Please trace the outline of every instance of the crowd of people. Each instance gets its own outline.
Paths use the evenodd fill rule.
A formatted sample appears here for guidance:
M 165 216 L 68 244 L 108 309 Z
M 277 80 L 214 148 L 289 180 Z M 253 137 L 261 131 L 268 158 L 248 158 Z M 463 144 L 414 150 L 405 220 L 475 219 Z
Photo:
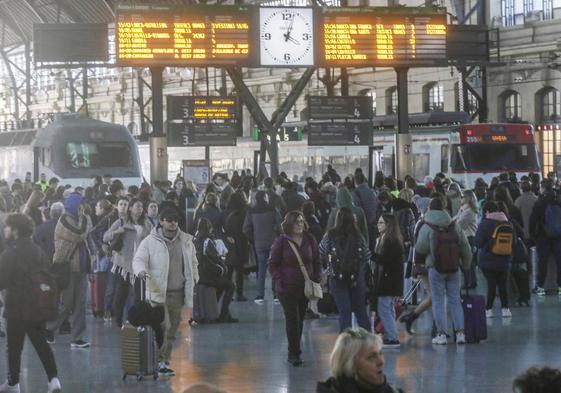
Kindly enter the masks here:
M 361 169 L 343 179 L 330 165 L 321 179 L 289 177 L 284 173 L 261 181 L 248 170 L 235 171 L 231 177 L 218 173 L 203 189 L 178 176 L 174 182 L 164 181 L 127 187 L 109 175 L 94 178 L 90 187 L 61 186 L 57 178 L 32 182 L 30 173 L 10 184 L 0 180 L 0 230 L 0 278 L 0 290 L 4 290 L 0 335 L 7 335 L 10 376 L 0 392 L 18 392 L 20 358 L 25 334 L 30 338 L 45 367 L 49 382 L 49 392 L 61 391 L 55 361 L 47 342 L 53 345 L 57 334 L 70 333 L 72 349 L 87 349 L 90 345 L 85 332 L 89 277 L 105 277 L 101 315 L 119 327 L 126 323 L 128 312 L 144 291 L 147 301 L 164 309 L 165 315 L 159 340 L 159 375 L 175 376 L 169 359 L 184 308 L 193 322 L 194 293 L 198 284 L 214 288 L 221 301 L 220 315 L 209 323 L 238 323 L 230 311 L 231 301 L 248 301 L 243 285 L 249 271 L 257 272 L 257 307 L 269 300 L 265 292 L 268 270 L 272 278 L 271 301 L 281 306 L 285 317 L 289 363 L 296 367 L 303 365 L 301 345 L 304 318 L 319 318 L 318 299 L 312 284 L 323 285 L 337 309 L 340 335 L 332 355 L 333 379 L 318 385 L 318 392 L 347 392 L 346 385 L 358 383 L 358 387 L 386 386 L 381 348 L 400 348 L 395 301 L 419 280 L 424 294 L 414 310 L 398 318 L 408 333 L 414 334 L 413 324 L 425 311 L 432 309 L 434 345 L 446 345 L 451 334 L 458 345 L 466 343 L 460 289 L 477 287 L 476 265 L 487 281 L 486 317 L 511 318 L 508 272 L 518 269 L 530 269 L 529 247 L 537 247 L 538 270 L 535 294 L 544 297 L 549 256 L 556 260 L 558 293 L 561 297 L 561 203 L 558 183 L 533 173 L 518 180 L 515 173 L 503 173 L 488 184 L 481 178 L 469 190 L 441 173 L 424 179 L 420 185 L 410 176 L 400 180 L 377 173 L 371 187 Z M 21 293 L 28 270 L 42 271 L 46 266 L 65 280 L 61 291 L 62 305 L 57 315 L 46 323 L 30 316 L 38 305 L 26 303 Z M 374 330 L 372 314 L 383 324 L 382 338 L 368 333 Z M 364 371 L 358 371 L 348 357 L 364 357 Z M 447 325 L 447 306 L 453 319 L 452 331 Z M 500 298 L 500 310 L 494 309 L 497 290 Z M 351 330 L 353 313 L 360 329 Z M 396 392 L 389 384 L 380 391 Z

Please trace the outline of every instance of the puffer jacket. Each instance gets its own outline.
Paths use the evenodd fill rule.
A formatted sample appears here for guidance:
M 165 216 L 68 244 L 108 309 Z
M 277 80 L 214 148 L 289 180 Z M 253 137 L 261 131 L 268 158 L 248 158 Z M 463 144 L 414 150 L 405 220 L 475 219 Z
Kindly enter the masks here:
M 132 263 L 133 273 L 136 275 L 143 271 L 147 272 L 150 276 L 147 280 L 146 293 L 148 301 L 158 304 L 165 304 L 167 292 L 168 278 L 170 261 L 169 253 L 167 245 L 160 228 L 154 228 L 149 235 L 140 244 L 137 250 Z M 183 260 L 183 273 L 185 278 L 184 295 L 185 305 L 189 308 L 193 308 L 193 292 L 195 283 L 199 281 L 198 264 L 195 247 L 193 240 L 193 236 L 178 230 L 178 234 L 182 246 Z
M 375 194 L 373 190 L 369 188 L 367 183 L 362 183 L 355 189 L 353 193 L 355 205 L 363 209 L 367 222 L 370 226 L 376 224 L 377 214 L 376 216 L 378 201 Z
M 399 226 L 404 242 L 412 242 L 414 233 L 415 221 L 415 216 L 413 210 L 413 205 L 402 199 L 399 198 L 392 201 L 393 213 L 396 218 L 398 222 Z
M 121 236 L 123 236 L 123 246 L 121 250 L 112 252 L 112 262 L 115 268 L 119 269 L 122 276 L 126 278 L 129 275 L 133 273 L 133 269 L 132 265 L 133 259 L 141 241 L 149 235 L 152 229 L 152 225 L 148 219 L 145 219 L 142 232 L 140 239 L 137 237 L 137 233 L 133 223 L 129 221 L 119 220 L 115 221 L 107 232 L 103 236 L 103 242 L 110 243 L 117 236 L 113 232 L 122 226 L 124 227 L 125 231 Z
M 483 218 L 478 228 L 475 238 L 475 245 L 478 249 L 478 263 L 481 268 L 484 269 L 496 271 L 507 271 L 512 258 L 512 256 L 506 256 L 496 255 L 491 252 L 493 241 L 492 236 L 495 229 L 500 224 L 509 222 L 505 214 L 501 212 L 494 213 L 489 213 L 486 218 Z M 516 240 L 516 234 L 513 237 L 513 251 L 515 248 Z
M 436 232 L 428 225 L 423 225 L 420 230 L 415 245 L 415 253 L 426 256 L 425 265 L 428 268 L 434 266 L 434 255 L 433 240 Z M 469 269 L 472 258 L 472 251 L 466 236 L 461 229 L 458 224 L 455 224 L 455 228 L 460 240 L 460 247 L 461 257 L 460 266 L 464 269 Z M 425 222 L 442 228 L 446 228 L 453 222 L 450 216 L 446 211 L 436 210 L 428 210 L 424 217 Z
M 269 261 L 269 268 L 273 280 L 275 284 L 275 288 L 278 293 L 299 295 L 304 293 L 305 280 L 303 275 L 297 258 L 289 244 L 291 240 L 290 236 L 283 234 L 276 238 L 271 249 Z M 312 235 L 305 233 L 303 239 L 298 251 L 301 255 L 302 261 L 306 269 L 311 280 L 319 282 L 321 270 L 318 246 Z
M 337 191 L 336 198 L 336 204 L 337 208 L 332 210 L 329 217 L 327 225 L 326 230 L 333 228 L 335 221 L 336 216 L 340 208 L 346 207 L 352 210 L 355 216 L 357 221 L 357 225 L 364 239 L 369 239 L 368 228 L 366 218 L 364 213 L 362 209 L 354 205 L 352 196 L 350 192 L 346 187 L 342 187 Z
M 8 319 L 31 321 L 36 321 L 36 305 L 31 303 L 28 294 L 26 294 L 26 282 L 29 272 L 49 268 L 49 260 L 37 245 L 33 243 L 30 238 L 22 238 L 11 242 L 6 249 L 0 256 L 0 291 L 6 290 L 4 317 Z
M 383 385 L 380 385 L 372 389 L 368 390 L 359 386 L 356 380 L 352 378 L 340 377 L 341 378 L 330 377 L 327 381 L 318 383 L 317 386 L 316 393 L 359 393 L 363 392 L 374 393 L 403 393 L 403 390 L 394 387 L 385 381 Z

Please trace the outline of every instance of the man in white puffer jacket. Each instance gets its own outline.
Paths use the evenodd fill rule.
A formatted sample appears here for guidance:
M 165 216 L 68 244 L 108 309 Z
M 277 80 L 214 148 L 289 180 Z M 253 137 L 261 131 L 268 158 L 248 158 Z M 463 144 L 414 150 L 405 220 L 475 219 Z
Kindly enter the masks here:
M 187 306 L 189 320 L 192 316 L 194 284 L 199 280 L 198 263 L 192 236 L 181 231 L 178 226 L 178 218 L 176 210 L 166 209 L 160 213 L 160 225 L 153 229 L 150 235 L 145 238 L 138 247 L 133 262 L 133 272 L 139 279 L 146 279 L 146 298 L 154 305 L 164 305 L 165 311 L 165 319 L 163 323 L 164 335 L 164 342 L 159 351 L 159 374 L 163 376 L 172 376 L 176 374 L 169 366 L 172 347 L 180 322 L 183 306 Z

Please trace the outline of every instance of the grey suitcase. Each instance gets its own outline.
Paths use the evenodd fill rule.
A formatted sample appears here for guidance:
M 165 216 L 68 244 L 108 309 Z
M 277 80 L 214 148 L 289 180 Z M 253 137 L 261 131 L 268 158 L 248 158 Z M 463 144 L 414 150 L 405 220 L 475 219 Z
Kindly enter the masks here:
M 219 317 L 218 302 L 216 294 L 216 289 L 199 283 L 195 286 L 194 297 L 194 301 L 193 320 L 197 323 L 201 324 L 206 323 L 212 323 Z
M 157 347 L 153 329 L 149 326 L 136 328 L 127 323 L 123 327 L 121 333 L 121 359 L 123 375 L 123 380 L 126 380 L 127 376 L 134 375 L 139 382 L 146 376 L 153 376 L 153 380 L 157 380 L 158 376 Z

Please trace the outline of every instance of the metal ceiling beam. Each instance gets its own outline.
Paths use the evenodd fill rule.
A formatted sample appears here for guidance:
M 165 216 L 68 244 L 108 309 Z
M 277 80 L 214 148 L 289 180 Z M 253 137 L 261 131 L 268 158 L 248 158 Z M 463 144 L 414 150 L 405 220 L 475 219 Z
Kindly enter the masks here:
M 67 0 L 56 0 L 56 4 L 59 9 L 63 11 L 71 18 L 73 22 L 78 23 L 84 23 L 84 20 L 81 15 L 79 15 L 74 8 L 65 1 Z
M 0 21 L 8 27 L 25 42 L 32 40 L 22 29 L 16 22 L 9 12 L 5 7 L 0 7 Z
M 36 7 L 35 1 L 33 0 L 22 0 L 23 3 L 27 5 L 27 6 L 33 13 L 41 23 L 48 23 L 48 22 L 44 16 L 40 13 Z
M 106 7 L 111 13 L 113 17 L 115 17 L 114 4 L 111 0 L 102 0 Z

